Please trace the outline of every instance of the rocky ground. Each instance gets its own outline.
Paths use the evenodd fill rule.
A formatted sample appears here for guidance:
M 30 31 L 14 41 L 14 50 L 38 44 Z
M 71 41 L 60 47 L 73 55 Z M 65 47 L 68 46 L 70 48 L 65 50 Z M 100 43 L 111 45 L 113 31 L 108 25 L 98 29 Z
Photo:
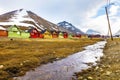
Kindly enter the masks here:
M 77 78 L 79 80 L 120 80 L 120 39 L 114 39 L 113 41 L 109 40 L 107 40 L 107 43 L 104 49 L 104 56 L 102 57 L 100 63 L 99 61 L 97 66 L 93 66 L 92 68 L 85 70 L 81 71 L 83 72 L 77 73 L 76 72 Z

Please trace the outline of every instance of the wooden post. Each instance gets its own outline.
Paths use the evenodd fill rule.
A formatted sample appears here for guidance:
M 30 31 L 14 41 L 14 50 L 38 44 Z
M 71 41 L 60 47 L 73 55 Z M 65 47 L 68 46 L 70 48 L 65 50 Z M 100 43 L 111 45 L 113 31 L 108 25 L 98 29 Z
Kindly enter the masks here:
M 107 19 L 108 22 L 108 26 L 110 34 L 111 40 L 113 40 L 112 31 L 111 30 L 110 23 L 108 15 L 107 7 L 105 7 Z

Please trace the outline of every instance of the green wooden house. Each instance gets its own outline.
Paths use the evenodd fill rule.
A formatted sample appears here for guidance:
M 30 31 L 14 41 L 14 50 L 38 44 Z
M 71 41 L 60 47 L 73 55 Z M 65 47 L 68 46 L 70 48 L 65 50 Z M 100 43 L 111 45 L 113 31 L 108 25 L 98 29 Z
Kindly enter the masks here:
M 59 32 L 59 33 L 58 37 L 61 38 L 65 38 L 63 36 L 63 32 Z
M 69 38 L 73 38 L 73 34 L 69 34 L 68 37 Z
M 17 26 L 15 25 L 13 25 L 9 27 L 8 30 L 8 37 L 23 38 L 29 38 L 30 37 L 30 33 L 26 32 L 22 30 Z

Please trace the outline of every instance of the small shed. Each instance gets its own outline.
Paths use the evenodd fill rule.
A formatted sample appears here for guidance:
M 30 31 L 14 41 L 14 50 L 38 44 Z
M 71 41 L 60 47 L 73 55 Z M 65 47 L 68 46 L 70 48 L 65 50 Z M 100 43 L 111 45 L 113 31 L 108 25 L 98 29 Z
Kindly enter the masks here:
M 15 25 L 13 25 L 9 27 L 8 30 L 8 37 L 21 37 L 21 30 L 19 29 L 20 28 Z
M 8 31 L 4 28 L 1 26 L 0 27 L 0 37 L 7 37 L 8 35 Z
M 43 32 L 44 38 L 49 39 L 53 38 L 52 37 L 52 35 L 50 31 L 46 30 L 45 30 L 44 34 Z

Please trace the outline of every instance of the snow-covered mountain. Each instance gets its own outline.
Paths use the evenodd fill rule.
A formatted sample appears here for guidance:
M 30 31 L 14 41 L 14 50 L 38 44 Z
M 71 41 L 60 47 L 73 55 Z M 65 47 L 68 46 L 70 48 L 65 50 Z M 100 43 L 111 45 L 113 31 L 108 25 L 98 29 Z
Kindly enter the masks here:
M 91 35 L 96 35 L 100 34 L 100 32 L 90 29 L 89 28 L 86 32 L 86 34 Z
M 63 28 L 58 29 L 58 26 L 55 24 L 44 19 L 40 17 L 36 14 L 30 11 L 23 9 L 18 9 L 20 10 L 15 10 L 4 14 L 0 15 L 0 26 L 2 26 L 6 28 L 12 25 L 16 25 L 20 27 L 21 28 L 25 27 L 23 28 L 29 28 L 33 27 L 38 29 L 39 31 L 47 29 L 50 30 L 57 30 L 55 31 L 62 30 L 66 30 Z
M 60 21 L 57 25 L 60 27 L 64 28 L 70 31 L 75 34 L 84 34 L 84 32 L 83 32 L 79 29 L 74 26 L 70 23 L 65 21 L 61 22 Z
M 119 35 L 120 37 L 120 30 L 119 30 L 113 35 Z

